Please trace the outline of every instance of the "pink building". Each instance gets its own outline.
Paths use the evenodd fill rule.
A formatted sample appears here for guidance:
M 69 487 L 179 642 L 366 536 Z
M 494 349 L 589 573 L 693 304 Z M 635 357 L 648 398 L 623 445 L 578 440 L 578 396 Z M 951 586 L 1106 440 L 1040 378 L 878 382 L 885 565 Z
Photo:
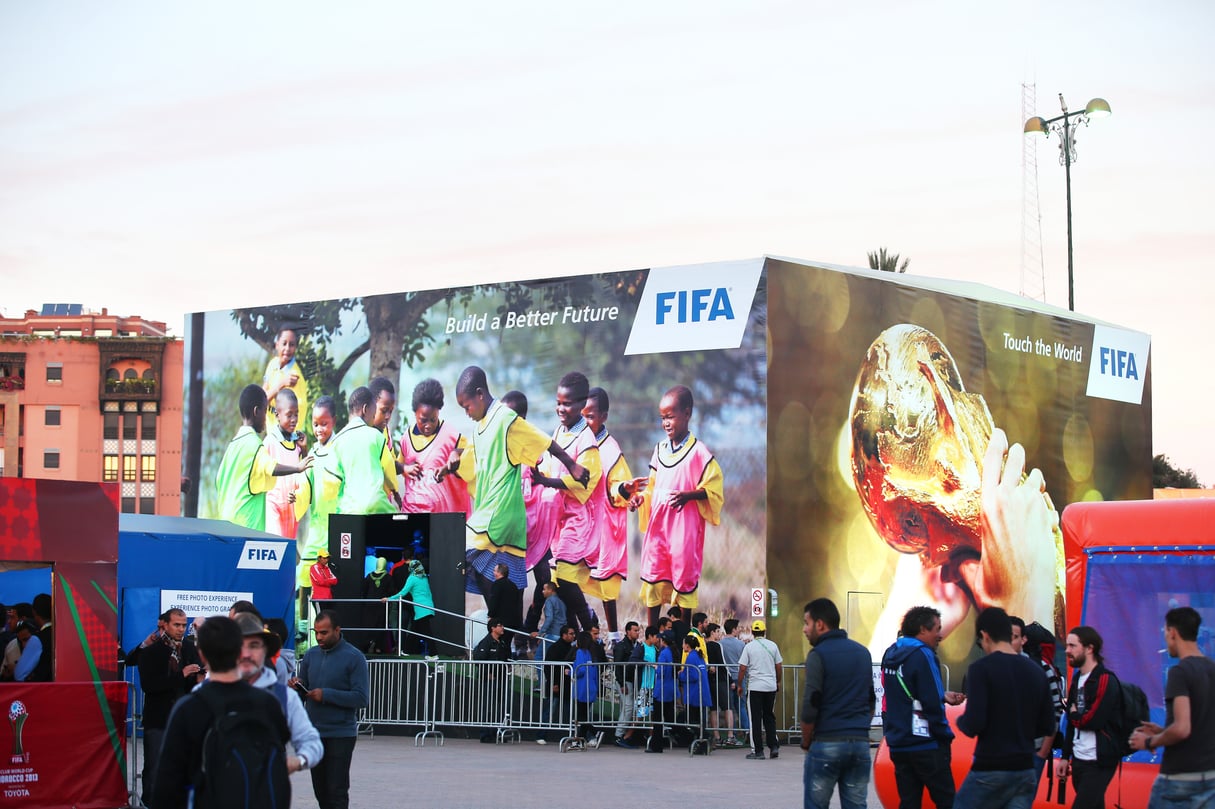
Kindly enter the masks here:
M 123 512 L 179 515 L 182 453 L 183 342 L 166 335 L 166 323 L 83 311 L 78 304 L 48 304 L 41 314 L 30 310 L 21 318 L 0 318 L 0 476 L 119 482 Z

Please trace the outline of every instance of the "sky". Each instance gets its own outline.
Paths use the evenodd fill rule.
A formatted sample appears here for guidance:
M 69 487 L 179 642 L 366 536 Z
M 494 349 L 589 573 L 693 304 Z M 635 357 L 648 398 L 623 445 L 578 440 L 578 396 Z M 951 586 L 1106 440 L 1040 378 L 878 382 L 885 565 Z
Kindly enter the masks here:
M 1215 393 L 1206 324 L 1215 298 L 1215 224 L 1209 190 L 1215 183 L 1208 133 L 1215 130 L 1215 5 L 1202 2 L 1141 3 L 793 2 L 538 3 L 286 2 L 192 4 L 66 0 L 60 4 L 0 2 L 0 312 L 10 317 L 55 301 L 165 321 L 181 335 L 186 313 L 272 303 L 775 255 L 857 267 L 881 245 L 910 258 L 912 274 L 975 281 L 1067 306 L 1065 181 L 1055 138 L 1036 142 L 1039 227 L 1023 236 L 1023 84 L 1033 84 L 1040 116 L 1059 115 L 1059 92 L 1074 111 L 1100 95 L 1114 114 L 1079 131 L 1072 176 L 1076 303 L 1078 313 L 1152 335 L 1154 449 L 1215 486 L 1215 432 L 1208 423 Z

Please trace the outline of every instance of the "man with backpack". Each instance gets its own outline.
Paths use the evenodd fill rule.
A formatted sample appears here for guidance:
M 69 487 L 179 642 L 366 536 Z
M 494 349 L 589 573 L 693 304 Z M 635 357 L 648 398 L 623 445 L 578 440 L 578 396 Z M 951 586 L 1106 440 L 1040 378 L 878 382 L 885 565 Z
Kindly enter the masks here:
M 278 809 L 291 805 L 285 746 L 289 736 L 285 715 L 275 697 L 242 681 L 238 667 L 243 639 L 237 623 L 223 615 L 207 619 L 198 631 L 199 653 L 210 677 L 197 691 L 179 700 L 170 714 L 154 784 L 153 803 L 158 809 L 183 809 L 189 805 L 192 792 L 194 809 L 217 807 L 224 809 Z
M 1062 779 L 1071 774 L 1075 792 L 1073 809 L 1100 809 L 1105 806 L 1105 792 L 1117 769 L 1123 745 L 1129 733 L 1121 733 L 1118 724 L 1121 713 L 1121 685 L 1115 676 L 1104 667 L 1102 654 L 1103 640 L 1096 630 L 1087 626 L 1077 626 L 1066 637 L 1066 654 L 1073 673 L 1066 704 L 1068 727 L 1061 758 L 1056 762 L 1056 775 Z

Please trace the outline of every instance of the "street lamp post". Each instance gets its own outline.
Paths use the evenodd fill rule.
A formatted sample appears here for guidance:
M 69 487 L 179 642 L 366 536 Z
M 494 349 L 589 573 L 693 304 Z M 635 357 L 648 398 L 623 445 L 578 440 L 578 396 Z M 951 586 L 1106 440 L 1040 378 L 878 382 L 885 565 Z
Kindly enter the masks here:
M 1094 98 L 1088 102 L 1083 112 L 1070 112 L 1061 93 L 1059 97 L 1062 111 L 1062 115 L 1049 119 L 1034 116 L 1025 122 L 1023 132 L 1027 134 L 1034 133 L 1048 137 L 1052 131 L 1060 137 L 1060 162 L 1065 166 L 1067 215 L 1068 275 L 1068 305 L 1070 311 L 1075 311 L 1071 189 L 1070 166 L 1076 160 L 1075 147 L 1075 131 L 1082 124 L 1087 126 L 1090 120 L 1109 116 L 1111 112 L 1108 102 L 1101 98 Z

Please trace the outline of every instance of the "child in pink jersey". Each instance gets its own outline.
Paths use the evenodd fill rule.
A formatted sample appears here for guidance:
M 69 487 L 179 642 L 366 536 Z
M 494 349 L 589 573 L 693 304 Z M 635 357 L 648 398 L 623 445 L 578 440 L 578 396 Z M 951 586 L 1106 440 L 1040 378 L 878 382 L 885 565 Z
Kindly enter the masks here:
M 400 461 L 405 484 L 401 507 L 402 512 L 421 513 L 457 512 L 467 515 L 470 505 L 467 484 L 457 476 L 445 476 L 442 481 L 436 480 L 436 472 L 444 467 L 452 453 L 460 443 L 460 431 L 449 422 L 440 419 L 440 412 L 444 405 L 444 392 L 441 384 L 435 379 L 425 379 L 414 388 L 411 405 L 416 422 L 400 441 Z
M 592 561 L 593 565 L 585 592 L 602 600 L 609 631 L 613 640 L 619 640 L 618 629 L 617 601 L 621 586 L 628 573 L 628 499 L 612 495 L 620 485 L 632 480 L 632 473 L 617 441 L 608 431 L 606 424 L 610 405 L 608 394 L 602 387 L 592 387 L 582 413 L 599 447 L 602 476 L 589 501 L 593 511 L 598 539 L 598 549 Z
M 656 445 L 651 461 L 649 477 L 618 484 L 615 494 L 629 497 L 630 507 L 639 510 L 639 524 L 644 533 L 641 566 L 642 587 L 640 597 L 649 610 L 651 624 L 657 624 L 661 607 L 667 603 L 691 609 L 698 606 L 698 586 L 702 568 L 706 523 L 719 525 L 724 499 L 724 477 L 720 466 L 708 448 L 690 433 L 689 427 L 694 405 L 692 393 L 686 386 L 674 386 L 664 394 L 659 405 L 660 421 L 668 439 Z
M 572 626 L 575 618 L 584 630 L 588 630 L 593 622 L 582 588 L 588 585 L 592 559 L 598 555 L 598 538 L 593 511 L 589 502 L 593 493 L 600 483 L 601 473 L 597 441 L 581 414 L 589 393 L 589 383 L 584 374 L 572 372 L 563 376 L 557 386 L 556 411 L 560 423 L 552 435 L 553 442 L 591 474 L 585 485 L 573 479 L 557 458 L 546 454 L 533 478 L 533 485 L 553 490 L 558 494 L 558 529 L 552 540 L 551 552 L 555 560 L 558 595 L 567 608 L 567 618 Z

